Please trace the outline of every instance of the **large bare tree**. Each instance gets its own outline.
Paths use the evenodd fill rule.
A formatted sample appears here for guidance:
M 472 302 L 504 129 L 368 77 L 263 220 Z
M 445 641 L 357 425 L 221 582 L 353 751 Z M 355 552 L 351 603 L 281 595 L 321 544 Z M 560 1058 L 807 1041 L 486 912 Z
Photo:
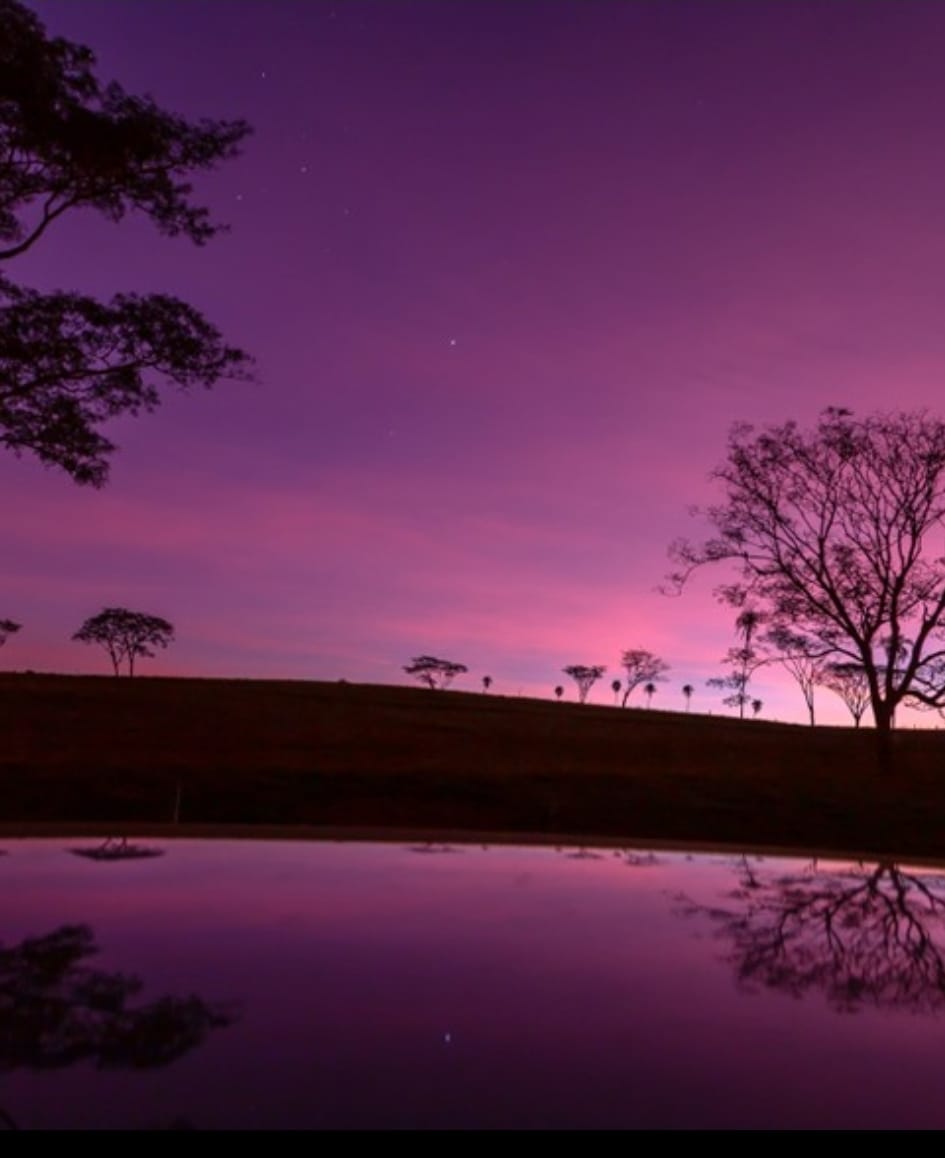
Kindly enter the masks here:
M 722 501 L 701 511 L 715 532 L 704 542 L 678 541 L 671 550 L 678 567 L 672 578 L 678 590 L 693 570 L 708 564 L 730 564 L 735 579 L 719 589 L 721 598 L 740 608 L 749 600 L 764 609 L 772 627 L 788 629 L 829 662 L 861 664 L 867 680 L 877 733 L 880 767 L 892 769 L 891 728 L 895 710 L 904 701 L 931 708 L 945 707 L 945 563 L 940 540 L 945 527 L 945 423 L 924 411 L 872 414 L 861 418 L 842 408 L 829 408 L 811 430 L 790 422 L 757 430 L 743 423 L 733 427 L 725 462 L 711 475 L 723 488 Z
M 852 1012 L 865 1006 L 902 1008 L 929 1013 L 945 1010 L 945 896 L 941 874 L 913 870 L 884 860 L 876 864 L 834 865 L 767 869 L 743 856 L 738 864 L 738 885 L 721 906 L 704 906 L 682 896 L 681 913 L 711 918 L 719 935 L 730 942 L 730 958 L 740 986 L 750 993 L 772 988 L 799 998 L 819 990 L 836 1009 Z

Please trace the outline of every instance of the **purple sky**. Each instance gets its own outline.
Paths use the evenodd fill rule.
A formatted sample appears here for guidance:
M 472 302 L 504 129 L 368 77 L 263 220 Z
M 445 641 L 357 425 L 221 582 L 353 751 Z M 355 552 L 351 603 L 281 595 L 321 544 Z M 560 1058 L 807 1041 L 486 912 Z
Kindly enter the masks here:
M 945 290 L 945 5 L 931 3 L 581 2 L 197 0 L 33 0 L 50 30 L 92 46 L 102 73 L 185 114 L 248 118 L 256 129 L 243 157 L 200 185 L 200 195 L 233 230 L 203 250 L 161 237 L 143 220 L 116 227 L 79 213 L 8 271 L 26 282 L 95 291 L 168 290 L 191 300 L 258 359 L 259 383 L 171 398 L 158 414 L 116 424 L 121 449 L 105 492 L 87 491 L 25 459 L 3 458 L 4 613 L 25 624 L 2 655 L 7 667 L 104 672 L 104 656 L 68 641 L 81 620 L 107 604 L 125 604 L 172 618 L 180 639 L 148 672 L 404 681 L 401 664 L 422 651 L 461 661 L 504 693 L 549 694 L 565 663 L 607 663 L 608 677 L 591 697 L 607 703 L 623 647 L 651 647 L 674 665 L 653 706 L 681 707 L 681 684 L 696 684 L 694 707 L 724 711 L 704 682 L 732 642 L 732 611 L 714 605 L 708 575 L 679 600 L 656 594 L 672 538 L 698 530 L 686 507 L 711 498 L 705 475 L 719 461 L 732 420 L 813 420 L 823 406 L 941 405 Z M 767 675 L 757 682 L 767 715 L 800 719 L 803 705 L 792 685 Z M 845 711 L 824 695 L 824 720 L 843 721 Z

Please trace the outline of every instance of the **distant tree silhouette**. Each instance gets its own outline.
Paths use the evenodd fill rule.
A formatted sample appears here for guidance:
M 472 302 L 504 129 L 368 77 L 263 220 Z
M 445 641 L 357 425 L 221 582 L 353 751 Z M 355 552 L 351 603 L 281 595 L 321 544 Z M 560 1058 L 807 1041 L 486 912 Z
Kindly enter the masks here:
M 491 686 L 493 681 L 491 676 L 486 675 L 482 677 L 482 681 L 483 691 L 487 693 Z
M 91 968 L 86 962 L 98 952 L 93 933 L 87 925 L 63 926 L 44 936 L 26 939 L 12 946 L 0 946 L 0 1072 L 26 1067 L 48 1071 L 88 1060 L 100 1068 L 146 1069 L 167 1065 L 201 1044 L 212 1030 L 233 1024 L 234 1010 L 210 1005 L 193 995 L 183 998 L 165 996 L 137 1005 L 130 1002 L 144 987 L 138 977 Z
M 556 699 L 560 701 L 564 693 L 564 689 L 562 685 L 555 686 L 554 692 Z
M 409 664 L 404 666 L 404 671 L 417 679 L 431 689 L 436 690 L 445 690 L 457 676 L 465 673 L 469 670 L 465 665 L 425 655 L 413 658 Z
M 643 690 L 647 700 L 647 707 L 650 708 L 653 695 L 654 695 L 657 689 L 657 684 L 650 682 L 645 685 L 644 686 Z
M 578 688 L 579 702 L 584 704 L 590 689 L 602 676 L 607 668 L 601 665 L 570 665 L 561 669 L 574 680 Z
M 638 687 L 650 682 L 660 682 L 665 679 L 665 673 L 670 670 L 669 664 L 649 651 L 642 649 L 628 649 L 623 652 L 621 662 L 625 672 L 623 703 L 624 708 L 632 692 Z
M 73 636 L 73 640 L 102 646 L 111 660 L 115 676 L 120 676 L 122 663 L 126 664 L 128 677 L 134 676 L 136 659 L 141 658 L 152 658 L 155 654 L 154 648 L 164 649 L 174 640 L 174 627 L 168 621 L 158 616 L 113 607 L 106 608 L 97 615 L 89 618 Z
M 774 649 L 774 658 L 791 674 L 801 691 L 808 710 L 810 726 L 815 726 L 815 688 L 823 683 L 824 671 L 824 648 L 815 649 L 815 644 L 782 625 L 773 628 L 764 636 L 764 642 Z
M 755 717 L 759 715 L 762 710 L 764 705 L 762 699 L 754 698 L 751 702 L 752 713 Z
M 611 689 L 614 695 L 614 701 L 616 706 L 621 688 L 621 681 L 618 679 L 614 679 L 611 684 Z
M 699 905 L 684 897 L 682 912 L 692 916 L 706 916 L 716 924 L 719 936 L 732 944 L 730 959 L 741 986 L 750 992 L 763 988 L 779 990 L 799 998 L 812 991 L 821 991 L 831 1006 L 850 1012 L 865 1006 L 904 1008 L 928 1013 L 945 1011 L 945 882 L 940 875 L 902 868 L 888 861 L 819 870 L 815 862 L 805 869 L 769 872 L 743 858 L 738 867 L 739 882 L 722 908 Z
M 686 703 L 686 711 L 689 712 L 691 707 L 691 699 L 695 689 L 691 684 L 685 684 L 682 688 L 682 694 L 684 695 Z
M 21 625 L 10 619 L 0 619 L 0 648 L 4 645 L 9 637 L 21 630 Z
M 724 662 L 731 668 L 727 676 L 710 678 L 707 682 L 708 686 L 730 692 L 723 701 L 726 706 L 739 708 L 739 718 L 744 718 L 745 708 L 752 701 L 747 689 L 753 673 L 767 661 L 754 647 L 754 638 L 763 620 L 762 614 L 753 608 L 749 607 L 742 610 L 736 620 L 736 632 L 742 643 L 727 652 Z
M 149 96 L 130 96 L 115 82 L 103 86 L 96 76 L 92 51 L 61 38 L 50 38 L 34 11 L 16 0 L 0 0 L 0 268 L 47 240 L 56 222 L 70 211 L 92 210 L 113 223 L 134 212 L 149 218 L 163 234 L 203 245 L 219 231 L 206 209 L 193 203 L 191 178 L 235 156 L 250 129 L 243 121 L 186 120 L 160 109 Z M 46 465 L 62 469 L 80 484 L 102 485 L 107 479 L 109 457 L 116 447 L 99 430 L 110 418 L 155 409 L 161 384 L 211 386 L 221 379 L 245 376 L 250 362 L 242 351 L 224 344 L 220 334 L 195 308 L 167 294 L 120 294 L 106 303 L 81 293 L 40 291 L 19 286 L 0 274 L 0 444 L 15 453 L 30 452 Z
M 856 728 L 860 727 L 861 720 L 870 703 L 871 692 L 867 673 L 861 665 L 850 663 L 830 663 L 823 669 L 822 684 L 840 697 L 850 712 Z
M 945 558 L 940 545 L 945 526 L 945 422 L 922 411 L 875 414 L 860 418 L 845 408 L 830 407 L 811 430 L 791 422 L 757 431 L 744 423 L 732 428 L 726 461 L 713 474 L 724 489 L 723 499 L 702 511 L 714 535 L 700 544 L 677 542 L 672 549 L 678 567 L 672 582 L 678 591 L 695 568 L 710 564 L 735 565 L 736 580 L 721 589 L 732 606 L 743 607 L 747 601 L 764 609 L 773 627 L 783 626 L 809 642 L 828 662 L 859 665 L 866 673 L 877 738 L 879 768 L 889 773 L 893 766 L 892 725 L 897 706 L 905 701 L 934 709 L 945 708 Z

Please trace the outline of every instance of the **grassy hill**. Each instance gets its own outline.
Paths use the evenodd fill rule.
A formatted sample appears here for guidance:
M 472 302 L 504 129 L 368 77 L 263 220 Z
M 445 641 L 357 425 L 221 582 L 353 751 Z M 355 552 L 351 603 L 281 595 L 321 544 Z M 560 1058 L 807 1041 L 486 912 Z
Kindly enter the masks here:
M 637 709 L 626 710 L 487 695 L 380 686 L 302 682 L 4 675 L 0 679 L 0 823 L 60 821 L 145 824 L 171 821 L 179 786 L 182 822 L 388 826 L 616 836 L 884 852 L 945 857 L 945 732 L 909 730 L 895 736 L 898 772 L 885 781 L 875 769 L 870 730 L 808 727 Z

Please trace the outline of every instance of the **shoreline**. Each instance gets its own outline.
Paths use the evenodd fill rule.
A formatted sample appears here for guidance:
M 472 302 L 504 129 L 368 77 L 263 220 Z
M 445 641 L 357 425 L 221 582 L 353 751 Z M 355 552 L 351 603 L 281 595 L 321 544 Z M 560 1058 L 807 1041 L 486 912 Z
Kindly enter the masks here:
M 108 824 L 56 822 L 0 823 L 0 840 L 10 842 L 21 840 L 122 837 L 169 840 L 343 843 L 424 843 L 526 847 L 568 847 L 707 855 L 723 855 L 849 862 L 893 862 L 945 870 L 945 857 L 901 856 L 874 851 L 769 845 L 745 845 L 703 840 L 687 841 L 572 833 L 550 834 L 506 831 L 446 830 L 352 826 L 222 824 Z
M 573 841 L 602 845 L 749 851 L 855 858 L 881 856 L 936 863 L 945 861 L 945 731 L 906 731 L 895 734 L 896 774 L 886 778 L 877 771 L 872 731 L 811 727 L 648 709 L 627 709 L 391 686 L 273 681 L 0 675 L 0 833 L 191 834 L 356 839 L 484 839 L 553 845 Z

